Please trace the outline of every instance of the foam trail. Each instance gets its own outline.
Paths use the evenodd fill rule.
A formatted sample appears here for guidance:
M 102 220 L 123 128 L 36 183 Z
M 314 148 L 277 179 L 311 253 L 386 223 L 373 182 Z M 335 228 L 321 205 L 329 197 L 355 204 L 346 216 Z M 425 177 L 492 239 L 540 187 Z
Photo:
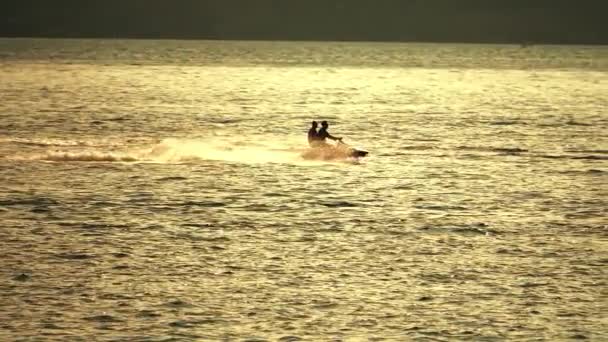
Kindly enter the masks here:
M 85 162 L 131 162 L 138 161 L 138 158 L 128 155 L 113 153 L 107 153 L 91 151 L 87 151 L 83 152 L 51 152 L 38 156 L 36 159 L 48 161 L 61 162 L 61 161 L 70 162 L 74 162 L 78 161 Z
M 255 144 L 241 140 L 215 140 L 211 141 L 197 140 L 173 139 L 165 139 L 155 146 L 147 153 L 147 157 L 155 161 L 172 162 L 182 162 L 194 160 L 212 160 L 247 163 L 290 163 L 300 161 L 300 155 L 298 150 L 285 145 L 284 141 L 265 142 L 264 145 L 260 144 Z M 272 148 L 266 145 L 272 145 Z
M 206 139 L 183 139 L 171 138 L 165 139 L 150 147 L 130 148 L 123 144 L 100 145 L 91 143 L 87 146 L 66 144 L 67 150 L 54 150 L 14 159 L 39 160 L 57 162 L 139 162 L 178 163 L 209 160 L 254 164 L 275 163 L 304 164 L 317 163 L 319 162 L 304 160 L 301 155 L 304 150 L 300 137 L 286 137 L 281 139 L 256 136 L 250 137 L 230 137 Z M 52 146 L 58 146 L 54 142 Z
M 37 139 L 19 138 L 15 138 L 10 137 L 6 138 L 0 138 L 0 143 L 24 145 L 46 147 L 74 147 L 85 146 L 83 147 L 105 146 L 111 144 L 111 143 L 105 141 L 96 143 L 91 141 L 83 140 L 67 140 L 63 139 L 43 138 Z

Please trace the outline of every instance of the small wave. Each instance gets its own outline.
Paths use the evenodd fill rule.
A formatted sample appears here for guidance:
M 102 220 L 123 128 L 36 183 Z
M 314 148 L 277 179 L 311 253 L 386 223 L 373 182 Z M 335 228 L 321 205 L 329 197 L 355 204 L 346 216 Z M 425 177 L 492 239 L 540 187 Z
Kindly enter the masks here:
M 554 127 L 573 126 L 582 126 L 586 127 L 588 126 L 592 126 L 594 125 L 590 123 L 586 123 L 573 120 L 568 120 L 570 121 L 562 122 L 542 122 L 536 125 L 539 127 Z
M 493 235 L 498 235 L 499 233 L 497 230 L 489 229 L 485 223 L 478 223 L 473 225 L 451 226 L 446 227 L 440 226 L 424 226 L 418 229 L 421 231 L 436 233 L 450 233 L 466 235 L 486 235 L 484 236 Z
M 430 138 L 417 138 L 419 139 L 415 139 L 415 141 L 420 142 L 439 142 L 442 140 Z
M 540 123 L 536 125 L 539 127 L 551 128 L 554 127 L 561 127 L 564 125 L 561 123 Z
M 117 117 L 109 118 L 104 120 L 104 121 L 117 122 L 128 121 L 129 119 L 129 118 L 121 116 L 119 116 Z
M 192 206 L 201 207 L 222 207 L 226 206 L 226 204 L 222 202 L 204 201 L 189 201 L 178 204 L 179 207 L 183 206 L 188 207 Z
M 414 151 L 418 150 L 423 151 L 432 150 L 438 148 L 434 146 L 420 145 L 408 145 L 406 146 L 402 146 L 399 148 L 403 150 Z
M 21 273 L 21 274 L 14 276 L 12 279 L 15 281 L 23 282 L 31 280 L 31 275 L 25 274 L 26 273 Z
M 164 182 L 165 181 L 181 181 L 189 179 L 187 177 L 179 176 L 169 176 L 167 177 L 163 177 L 158 179 L 158 181 Z
M 244 121 L 244 119 L 239 118 L 235 118 L 217 117 L 211 116 L 199 115 L 199 118 L 203 121 L 214 124 L 229 124 L 238 123 Z
M 55 256 L 58 258 L 72 260 L 83 260 L 95 258 L 95 255 L 83 253 L 62 253 Z
M 608 156 L 600 155 L 587 155 L 583 156 L 571 155 L 539 155 L 538 157 L 549 159 L 561 159 L 582 160 L 608 160 Z
M 597 169 L 591 169 L 587 170 L 576 170 L 562 171 L 558 173 L 565 174 L 578 174 L 595 175 L 599 175 L 608 173 L 608 171 L 601 170 Z
M 94 316 L 84 317 L 83 320 L 95 322 L 108 323 L 118 323 L 123 322 L 125 321 L 114 316 L 106 314 L 101 314 L 103 315 L 98 315 Z
M 585 150 L 567 149 L 569 150 L 565 150 L 565 152 L 572 153 L 578 153 L 599 154 L 608 154 L 608 150 L 600 150 L 602 149 L 596 150 Z
M 83 141 L 66 140 L 52 139 L 36 139 L 14 138 L 3 138 L 5 139 L 0 139 L 0 143 L 11 143 L 23 145 L 36 146 L 46 147 L 57 146 L 65 147 L 78 146 L 92 146 L 91 142 Z
M 521 153 L 528 152 L 528 150 L 527 149 L 515 148 L 493 148 L 492 151 L 502 153 Z
M 172 300 L 164 304 L 163 306 L 174 308 L 189 308 L 194 307 L 194 305 L 188 302 L 184 301 L 180 299 L 175 299 L 177 300 Z
M 524 122 L 514 121 L 493 121 L 495 122 L 490 122 L 490 125 L 501 126 L 506 126 L 522 124 L 528 124 Z
M 466 207 L 460 206 L 440 205 L 418 205 L 413 208 L 425 210 L 442 211 L 461 211 L 468 210 L 468 208 Z
M 460 150 L 468 150 L 486 152 L 507 153 L 518 153 L 529 152 L 527 151 L 529 150 L 520 148 L 514 147 L 515 148 L 505 147 L 488 147 L 466 146 L 458 146 L 457 149 Z
M 358 205 L 354 203 L 345 201 L 340 201 L 336 202 L 327 202 L 321 203 L 323 206 L 331 208 L 349 208 L 358 207 Z
M 575 126 L 593 126 L 593 124 L 579 122 L 572 120 L 565 122 L 566 125 Z
M 20 206 L 22 205 L 41 206 L 57 205 L 60 203 L 54 199 L 43 197 L 39 197 L 35 198 L 31 198 L 11 199 L 0 199 L 0 206 Z

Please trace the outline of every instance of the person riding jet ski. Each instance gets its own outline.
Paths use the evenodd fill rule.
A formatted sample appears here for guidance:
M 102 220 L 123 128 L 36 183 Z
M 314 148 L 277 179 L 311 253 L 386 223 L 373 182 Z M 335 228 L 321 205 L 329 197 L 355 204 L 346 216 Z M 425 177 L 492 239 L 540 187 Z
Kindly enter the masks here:
M 322 121 L 321 124 L 321 129 L 317 132 L 316 139 L 314 139 L 314 143 L 313 146 L 318 147 L 330 146 L 326 143 L 326 139 L 329 139 L 342 142 L 342 137 L 335 137 L 331 135 L 328 131 L 328 126 L 329 126 L 327 121 Z

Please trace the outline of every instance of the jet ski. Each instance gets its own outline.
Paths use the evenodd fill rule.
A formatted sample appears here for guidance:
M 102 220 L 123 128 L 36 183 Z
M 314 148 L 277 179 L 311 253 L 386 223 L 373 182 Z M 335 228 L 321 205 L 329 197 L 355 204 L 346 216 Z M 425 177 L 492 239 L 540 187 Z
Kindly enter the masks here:
M 309 148 L 302 152 L 302 158 L 309 160 L 338 160 L 357 159 L 362 158 L 368 155 L 368 151 L 352 147 L 339 140 L 336 145 L 333 145 L 325 143 L 320 143 L 315 146 Z

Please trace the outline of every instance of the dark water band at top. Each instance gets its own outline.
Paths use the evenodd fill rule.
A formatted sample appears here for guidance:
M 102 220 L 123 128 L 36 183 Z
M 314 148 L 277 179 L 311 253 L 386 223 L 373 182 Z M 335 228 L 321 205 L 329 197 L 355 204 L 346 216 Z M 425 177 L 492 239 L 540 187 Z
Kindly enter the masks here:
M 246 0 L 227 1 L 211 0 L 165 2 L 151 0 L 109 1 L 88 5 L 61 0 L 56 0 L 51 4 L 41 3 L 35 12 L 27 4 L 15 3 L 0 6 L 0 10 L 8 18 L 0 28 L 0 34 L 13 36 L 90 37 L 191 38 L 275 40 L 326 40 L 480 42 L 500 42 L 523 43 L 527 42 L 592 43 L 608 43 L 607 37 L 601 34 L 604 23 L 603 13 L 608 12 L 605 1 L 587 1 L 576 3 L 566 0 L 534 0 L 534 6 L 525 1 L 512 1 L 490 5 L 483 1 L 456 2 L 448 0 L 406 1 L 384 1 L 372 4 L 365 0 L 334 1 L 314 0 L 285 4 L 271 0 L 259 0 L 254 3 Z

